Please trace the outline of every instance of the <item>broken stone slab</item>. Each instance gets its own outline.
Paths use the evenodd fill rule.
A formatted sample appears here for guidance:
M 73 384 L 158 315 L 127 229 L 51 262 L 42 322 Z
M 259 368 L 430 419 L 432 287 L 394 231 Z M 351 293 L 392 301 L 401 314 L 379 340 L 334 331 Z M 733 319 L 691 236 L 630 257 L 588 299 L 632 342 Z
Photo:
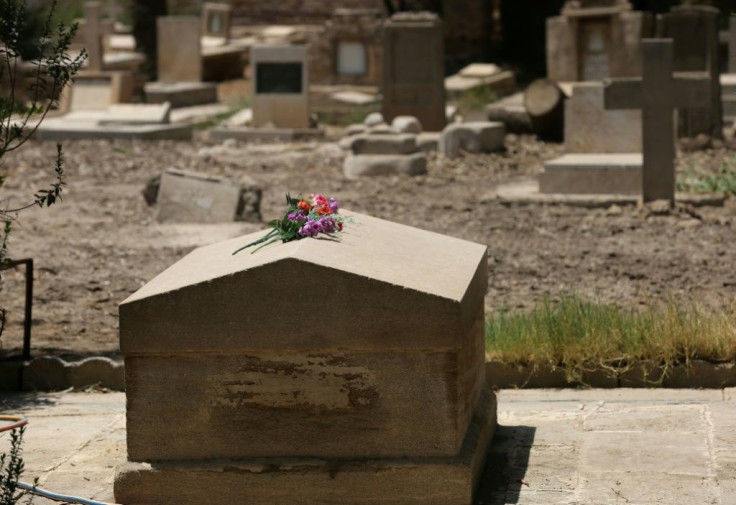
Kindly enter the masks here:
M 410 116 L 398 116 L 393 119 L 391 126 L 394 130 L 400 133 L 409 133 L 418 134 L 422 132 L 422 126 L 420 121 L 416 117 Z
M 106 115 L 99 120 L 99 123 L 103 125 L 110 124 L 166 124 L 170 123 L 171 102 L 165 102 L 161 104 L 114 104 L 109 106 Z
M 427 173 L 427 161 L 424 153 L 416 153 L 409 155 L 389 155 L 373 154 L 351 155 L 346 158 L 343 165 L 343 173 L 348 178 L 355 178 L 369 176 L 380 176 L 404 174 L 407 175 L 421 175 Z
M 610 194 L 633 195 L 641 194 L 642 188 L 642 170 L 643 158 L 641 153 L 616 153 L 612 154 L 567 154 L 560 157 L 546 162 L 539 180 L 539 192 L 546 194 Z
M 187 82 L 168 83 L 164 82 L 150 82 L 145 85 L 144 90 L 147 103 L 157 103 L 170 102 L 173 108 L 192 106 L 217 102 L 217 86 L 213 83 Z
M 190 171 L 168 169 L 162 174 L 157 198 L 158 208 L 156 215 L 157 220 L 161 222 L 185 222 L 212 223 L 234 221 L 250 221 L 259 222 L 261 218 L 260 211 L 261 189 L 251 182 L 246 181 L 237 184 L 224 178 Z
M 505 127 L 503 123 L 493 122 L 471 122 L 469 123 L 455 123 L 446 127 L 443 131 L 439 141 L 439 150 L 447 157 L 451 158 L 460 156 L 463 152 L 474 153 L 488 153 L 502 149 L 504 145 Z
M 232 116 L 225 122 L 226 126 L 235 127 L 250 126 L 252 122 L 253 114 L 252 109 L 248 108 L 244 108 Z
M 350 147 L 354 154 L 374 154 L 401 155 L 410 154 L 416 151 L 417 147 L 416 142 L 416 136 L 412 134 L 401 134 L 393 136 L 385 135 L 369 135 L 359 135 L 352 137 Z
M 479 78 L 490 77 L 499 73 L 503 70 L 498 65 L 491 63 L 473 63 L 466 66 L 459 71 L 458 74 L 464 77 L 475 78 Z
M 365 133 L 377 135 L 393 135 L 399 133 L 390 126 L 386 124 L 379 124 L 374 126 L 369 127 L 365 132 Z

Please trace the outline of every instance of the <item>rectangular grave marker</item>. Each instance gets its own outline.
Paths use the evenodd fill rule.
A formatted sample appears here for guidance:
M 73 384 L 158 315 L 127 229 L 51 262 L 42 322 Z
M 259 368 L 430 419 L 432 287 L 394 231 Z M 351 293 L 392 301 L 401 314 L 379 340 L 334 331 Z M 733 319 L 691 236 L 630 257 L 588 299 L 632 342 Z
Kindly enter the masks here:
M 278 128 L 309 128 L 309 96 L 306 46 L 255 46 L 251 47 L 250 58 L 252 73 L 252 82 L 256 84 L 251 87 L 251 101 L 253 112 L 253 126 L 258 127 L 271 123 Z
M 158 81 L 165 83 L 190 82 L 200 82 L 202 78 L 202 59 L 201 55 L 200 18 L 193 16 L 165 16 L 157 18 L 158 40 L 157 44 L 158 64 Z
M 202 36 L 220 39 L 225 42 L 229 41 L 232 18 L 232 6 L 224 3 L 205 2 L 202 7 Z
M 103 7 L 100 1 L 89 1 L 84 4 L 83 10 L 84 10 L 85 23 L 83 28 L 84 32 L 84 44 L 88 55 L 87 64 L 87 69 L 91 71 L 101 71 L 103 68 L 103 40 L 106 35 L 112 34 L 113 29 L 113 25 L 112 21 L 102 19 L 102 15 Z
M 645 39 L 642 44 L 643 52 L 643 78 L 625 78 L 606 81 L 604 95 L 605 109 L 642 109 L 643 168 L 642 173 L 642 188 L 644 202 L 662 199 L 674 202 L 675 184 L 675 171 L 674 110 L 681 107 L 704 107 L 710 102 L 710 79 L 706 73 L 695 73 L 673 76 L 674 65 L 673 58 L 673 41 L 669 39 Z

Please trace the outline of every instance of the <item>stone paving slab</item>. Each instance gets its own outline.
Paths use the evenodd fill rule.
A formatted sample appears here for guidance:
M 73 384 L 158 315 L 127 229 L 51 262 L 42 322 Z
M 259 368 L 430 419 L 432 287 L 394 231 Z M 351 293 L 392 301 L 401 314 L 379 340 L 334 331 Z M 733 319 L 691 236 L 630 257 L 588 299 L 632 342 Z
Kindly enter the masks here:
M 573 504 L 579 505 L 620 504 L 736 505 L 736 388 L 721 390 L 626 389 L 596 390 L 500 390 L 498 408 L 499 424 L 476 503 L 480 505 Z M 57 393 L 0 395 L 0 414 L 21 413 L 27 415 L 30 421 L 25 440 L 26 481 L 39 477 L 41 485 L 53 491 L 112 502 L 112 481 L 114 467 L 125 460 L 125 397 L 123 393 L 94 393 L 63 392 Z M 0 452 L 8 449 L 8 434 L 0 434 Z M 35 503 L 44 505 L 53 502 L 36 498 Z

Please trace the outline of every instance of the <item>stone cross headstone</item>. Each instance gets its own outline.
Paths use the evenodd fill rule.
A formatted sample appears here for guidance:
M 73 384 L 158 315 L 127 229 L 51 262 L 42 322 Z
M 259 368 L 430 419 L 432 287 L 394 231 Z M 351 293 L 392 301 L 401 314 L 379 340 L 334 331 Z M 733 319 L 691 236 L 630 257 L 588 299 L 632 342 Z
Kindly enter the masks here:
M 166 83 L 189 82 L 200 82 L 202 78 L 202 59 L 201 55 L 200 18 L 195 16 L 165 16 L 157 18 L 157 41 L 158 81 Z
M 710 103 L 711 82 L 706 73 L 693 73 L 674 75 L 673 43 L 672 39 L 645 39 L 643 43 L 643 76 L 639 78 L 626 78 L 607 81 L 605 85 L 604 100 L 606 109 L 642 109 L 642 133 L 643 153 L 642 184 L 643 198 L 645 202 L 663 199 L 673 202 L 675 190 L 675 170 L 674 113 L 675 109 L 685 107 L 702 107 Z
M 232 502 L 247 505 L 271 503 L 365 505 L 471 504 L 496 424 L 495 398 L 485 380 L 484 337 L 484 295 L 487 289 L 487 246 L 352 213 L 354 221 L 337 240 L 311 238 L 266 246 L 252 254 L 248 250 L 233 256 L 235 250 L 265 234 L 260 232 L 199 248 L 152 280 L 120 305 L 120 340 L 125 362 L 128 462 L 118 467 L 114 485 L 117 503 L 194 505 Z M 294 283 L 311 287 L 309 292 L 295 293 Z
M 253 126 L 258 127 L 270 124 L 278 128 L 309 128 L 309 86 L 307 66 L 307 46 L 277 46 L 257 45 L 250 48 L 250 63 L 252 71 L 251 104 L 253 111 Z
M 394 117 L 404 115 L 417 117 L 426 131 L 441 131 L 446 124 L 444 74 L 444 38 L 442 21 L 434 14 L 426 12 L 405 12 L 393 15 L 384 25 L 384 43 L 383 104 L 382 113 L 386 121 L 392 121 Z
M 678 72 L 707 72 L 711 79 L 710 102 L 698 107 L 684 107 L 678 111 L 678 137 L 694 137 L 699 134 L 705 134 L 718 139 L 723 137 L 721 88 L 719 79 L 720 73 L 718 34 L 718 20 L 719 12 L 717 8 L 701 5 L 686 5 L 673 8 L 670 12 L 663 14 L 659 20 L 658 37 L 674 39 L 674 56 L 673 71 Z
M 102 15 L 103 7 L 101 2 L 95 1 L 85 2 L 83 9 L 85 18 L 84 31 L 84 46 L 88 54 L 87 65 L 87 69 L 93 71 L 99 71 L 103 70 L 104 40 L 105 35 L 113 34 L 113 25 L 112 21 L 102 19 Z

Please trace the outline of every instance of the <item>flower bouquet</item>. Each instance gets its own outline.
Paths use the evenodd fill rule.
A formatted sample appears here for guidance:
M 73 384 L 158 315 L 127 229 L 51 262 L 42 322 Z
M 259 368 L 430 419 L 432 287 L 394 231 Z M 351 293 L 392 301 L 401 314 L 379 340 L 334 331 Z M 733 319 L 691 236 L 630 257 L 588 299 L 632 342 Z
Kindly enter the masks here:
M 338 215 L 339 205 L 338 200 L 332 197 L 328 199 L 319 194 L 311 195 L 307 198 L 292 198 L 288 193 L 286 196 L 287 208 L 283 218 L 269 222 L 269 226 L 273 229 L 260 239 L 250 243 L 234 251 L 233 255 L 247 248 L 258 245 L 251 254 L 263 247 L 277 241 L 287 242 L 308 237 L 315 237 L 322 234 L 335 238 L 337 233 L 342 231 L 344 223 L 348 222 L 349 218 Z

